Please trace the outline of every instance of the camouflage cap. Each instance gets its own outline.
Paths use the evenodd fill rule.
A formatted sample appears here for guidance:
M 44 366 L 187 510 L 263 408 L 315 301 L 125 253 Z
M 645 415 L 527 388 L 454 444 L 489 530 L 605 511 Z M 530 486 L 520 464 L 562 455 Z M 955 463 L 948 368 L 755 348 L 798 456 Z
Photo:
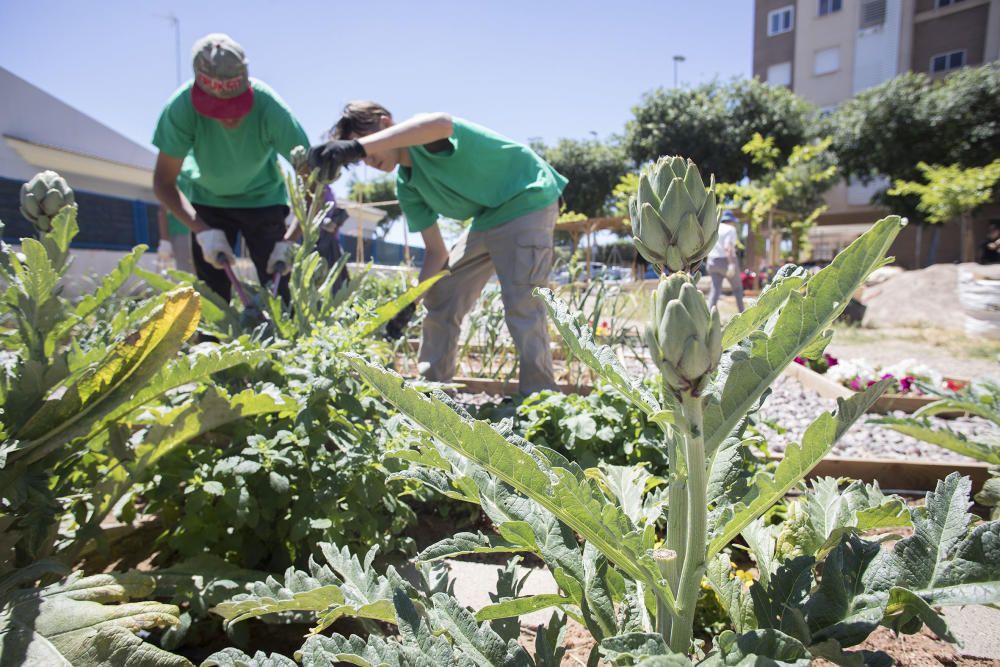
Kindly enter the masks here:
M 252 107 L 252 89 L 249 81 L 246 58 L 242 47 L 226 34 L 212 33 L 198 40 L 192 50 L 195 80 L 192 92 L 192 104 L 199 113 L 216 119 L 235 119 L 244 116 Z

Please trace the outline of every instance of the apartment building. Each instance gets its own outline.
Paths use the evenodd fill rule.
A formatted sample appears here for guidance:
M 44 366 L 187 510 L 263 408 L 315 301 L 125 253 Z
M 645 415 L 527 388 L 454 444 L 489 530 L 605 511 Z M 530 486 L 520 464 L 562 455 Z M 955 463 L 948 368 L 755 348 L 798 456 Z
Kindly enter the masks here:
M 773 85 L 785 85 L 826 112 L 861 91 L 881 83 L 907 71 L 920 71 L 939 78 L 958 68 L 978 65 L 1000 58 L 1000 0 L 755 0 L 753 75 Z M 884 211 L 869 204 L 872 194 L 886 184 L 847 183 L 831 190 L 827 198 L 829 209 L 821 219 L 811 239 L 817 259 L 828 258 Z M 903 265 L 911 264 L 915 253 L 912 229 L 900 237 L 897 257 Z M 938 261 L 948 261 L 958 254 L 958 240 L 947 238 L 941 248 Z

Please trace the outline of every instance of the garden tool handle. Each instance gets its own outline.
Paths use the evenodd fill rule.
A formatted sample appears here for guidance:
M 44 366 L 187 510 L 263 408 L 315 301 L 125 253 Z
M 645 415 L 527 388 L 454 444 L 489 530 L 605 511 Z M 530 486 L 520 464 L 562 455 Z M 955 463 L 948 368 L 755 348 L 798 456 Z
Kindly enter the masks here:
M 240 300 L 245 308 L 251 305 L 251 301 L 243 286 L 237 278 L 228 259 L 224 253 L 218 253 L 217 260 L 223 265 L 223 269 L 231 283 L 235 289 Z
M 277 262 L 275 265 L 275 270 L 272 276 L 272 280 L 270 290 L 272 297 L 277 297 L 282 275 L 284 274 L 286 266 L 284 262 Z

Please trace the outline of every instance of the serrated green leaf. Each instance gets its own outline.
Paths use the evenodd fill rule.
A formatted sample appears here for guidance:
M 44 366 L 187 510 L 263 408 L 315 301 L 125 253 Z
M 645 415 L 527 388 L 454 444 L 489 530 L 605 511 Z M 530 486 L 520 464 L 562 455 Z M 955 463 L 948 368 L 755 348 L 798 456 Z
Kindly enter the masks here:
M 107 574 L 85 577 L 76 572 L 63 582 L 41 589 L 18 591 L 9 597 L 0 613 L 0 664 L 90 665 L 109 664 L 116 656 L 127 655 L 138 664 L 154 667 L 188 667 L 192 664 L 183 658 L 146 643 L 133 632 L 169 627 L 177 623 L 179 610 L 176 606 L 147 601 L 127 602 L 132 598 L 148 596 L 153 590 L 153 579 L 137 574 L 123 575 Z M 29 663 L 28 658 L 45 662 Z
M 537 595 L 515 598 L 488 605 L 476 612 L 475 619 L 480 622 L 509 618 L 513 618 L 551 607 L 559 607 L 574 603 L 571 599 L 558 594 L 539 594 Z
M 805 348 L 829 328 L 870 273 L 884 263 L 885 255 L 903 224 L 899 216 L 889 216 L 874 224 L 872 228 L 835 257 L 832 263 L 810 278 L 803 294 L 796 291 L 789 292 L 787 300 L 768 331 L 756 331 L 739 347 L 727 350 L 716 379 L 705 394 L 704 413 L 705 451 L 710 456 L 777 378 L 786 366 Z
M 549 313 L 550 320 L 556 327 L 575 356 L 606 380 L 650 418 L 665 419 L 666 415 L 653 394 L 638 380 L 631 377 L 610 347 L 597 345 L 589 328 L 581 326 L 566 304 L 556 297 L 548 288 L 538 288 L 535 292 L 543 301 Z
M 481 532 L 475 533 L 462 532 L 433 544 L 422 551 L 417 557 L 418 561 L 431 562 L 463 555 L 491 553 L 515 553 L 537 550 L 537 545 L 531 546 L 513 543 L 493 535 L 486 535 Z
M 804 269 L 789 264 L 779 269 L 774 279 L 765 286 L 754 304 L 731 319 L 724 328 L 721 347 L 726 350 L 746 338 L 751 332 L 761 328 L 785 302 L 792 291 L 799 290 L 806 281 L 807 273 Z
M 441 442 L 475 463 L 548 511 L 591 543 L 625 573 L 658 589 L 672 603 L 673 594 L 660 585 L 661 578 L 656 566 L 647 552 L 651 547 L 628 518 L 616 505 L 608 503 L 595 482 L 585 479 L 581 470 L 549 465 L 507 439 L 486 422 L 470 420 L 461 416 L 436 397 L 428 397 L 406 386 L 399 375 L 373 365 L 356 355 L 348 355 L 351 365 L 393 405 L 438 438 Z
M 16 459 L 29 463 L 39 460 L 72 439 L 85 434 L 109 414 L 126 405 L 136 406 L 135 396 L 156 374 L 165 362 L 176 354 L 182 344 L 196 329 L 200 311 L 200 301 L 189 288 L 164 295 L 162 303 L 136 332 L 115 344 L 101 361 L 71 376 L 51 390 L 38 410 L 15 434 L 24 443 L 18 451 L 8 456 L 9 463 Z
M 882 417 L 871 421 L 903 434 L 941 447 L 965 456 L 994 465 L 1000 465 L 1000 444 L 985 442 L 979 442 L 968 439 L 964 434 L 956 432 L 948 428 L 935 428 L 927 421 L 913 418 Z
M 735 630 L 740 633 L 757 628 L 757 624 L 753 608 L 753 603 L 748 589 L 744 587 L 742 580 L 734 576 L 732 562 L 727 554 L 719 554 L 707 564 L 706 579 L 717 595 Z
M 808 667 L 812 662 L 810 654 L 798 640 L 778 631 L 777 630 L 757 630 L 738 635 L 730 631 L 724 631 L 716 640 L 716 650 L 699 663 L 699 667 L 722 667 L 726 665 L 758 665 L 762 667 L 770 665 L 792 665 L 796 667 Z
M 392 623 L 396 622 L 392 600 L 393 591 L 397 588 L 410 589 L 393 567 L 388 568 L 385 577 L 373 571 L 372 564 L 376 551 L 373 547 L 362 563 L 345 548 L 339 550 L 333 545 L 321 542 L 320 547 L 327 565 L 321 565 L 311 560 L 309 572 L 289 568 L 285 573 L 283 582 L 269 576 L 266 581 L 253 584 L 251 593 L 238 595 L 226 602 L 217 605 L 211 610 L 232 623 L 276 613 L 292 611 L 317 613 L 317 624 L 311 633 L 318 633 L 342 617 L 352 617 Z
M 438 593 L 432 597 L 432 608 L 429 615 L 435 627 L 442 629 L 451 637 L 457 650 L 472 660 L 475 665 L 484 665 L 519 667 L 527 667 L 533 664 L 527 652 L 514 640 L 506 642 L 490 628 L 489 624 L 477 625 L 477 618 L 469 611 L 460 606 L 454 598 Z
M 632 665 L 645 658 L 656 656 L 671 656 L 670 651 L 661 635 L 649 633 L 630 633 L 606 638 L 600 642 L 599 647 L 600 654 L 610 665 Z
M 202 662 L 200 667 L 298 667 L 296 662 L 275 652 L 269 655 L 258 650 L 252 657 L 233 647 L 228 647 L 211 655 Z
M 425 293 L 441 279 L 450 274 L 446 271 L 441 271 L 417 285 L 408 289 L 401 295 L 389 302 L 378 307 L 372 315 L 361 319 L 354 325 L 355 329 L 353 336 L 359 338 L 364 338 L 370 335 L 398 314 L 405 308 Z
M 824 413 L 809 426 L 803 436 L 801 445 L 790 444 L 787 448 L 783 458 L 772 474 L 766 471 L 758 473 L 750 490 L 740 503 L 719 513 L 712 527 L 708 555 L 709 559 L 716 554 L 748 525 L 782 497 L 796 484 L 831 450 L 838 439 L 869 408 L 888 386 L 888 381 L 884 380 L 847 399 L 839 399 L 836 414 Z

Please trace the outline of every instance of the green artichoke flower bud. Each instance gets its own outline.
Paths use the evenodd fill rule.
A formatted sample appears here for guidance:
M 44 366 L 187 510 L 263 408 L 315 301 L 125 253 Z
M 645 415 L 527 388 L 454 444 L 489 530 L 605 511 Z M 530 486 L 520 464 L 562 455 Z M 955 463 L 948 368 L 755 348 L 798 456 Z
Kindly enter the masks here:
M 687 274 L 677 272 L 660 280 L 653 299 L 651 321 L 645 332 L 645 341 L 662 375 L 665 385 L 676 393 L 687 391 L 698 396 L 707 385 L 711 375 L 719 365 L 722 351 L 721 345 L 722 331 L 718 310 L 714 308 L 710 312 L 705 298 Z
M 637 197 L 630 198 L 629 208 L 633 232 L 633 241 L 640 254 L 649 262 L 665 267 L 671 271 L 690 271 L 708 255 L 718 238 L 719 214 L 716 203 L 714 175 L 707 189 L 696 165 L 690 160 L 675 156 L 660 158 L 655 164 L 645 167 L 640 175 Z
M 52 226 L 51 221 L 63 207 L 74 204 L 75 200 L 73 191 L 65 180 L 57 173 L 53 171 L 44 171 L 37 174 L 26 183 L 22 185 L 20 192 L 20 211 L 23 216 L 32 223 L 41 234 L 51 231 Z

